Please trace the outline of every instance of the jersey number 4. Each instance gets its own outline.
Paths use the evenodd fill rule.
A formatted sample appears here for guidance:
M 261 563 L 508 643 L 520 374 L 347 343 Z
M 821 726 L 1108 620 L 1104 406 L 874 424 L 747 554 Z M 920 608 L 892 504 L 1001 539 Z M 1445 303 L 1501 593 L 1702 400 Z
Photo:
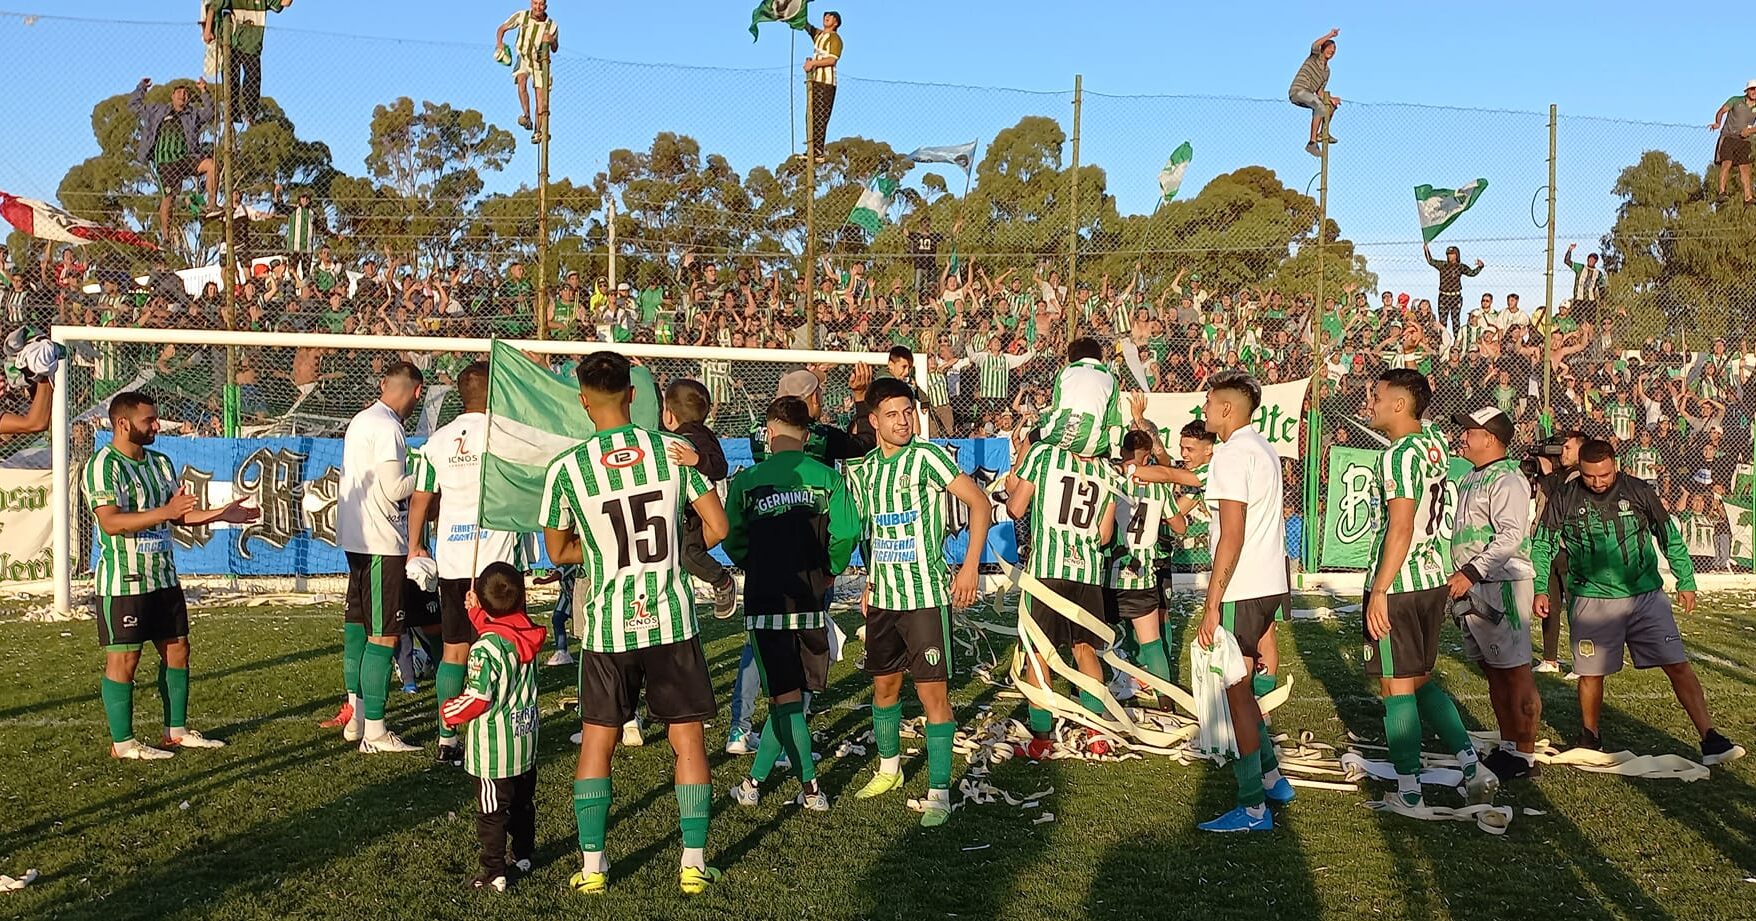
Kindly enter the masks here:
M 650 491 L 626 497 L 611 498 L 603 503 L 602 510 L 611 523 L 618 547 L 618 569 L 630 568 L 632 558 L 643 564 L 655 564 L 667 560 L 671 543 L 668 523 L 664 517 L 653 515 L 652 506 L 664 498 L 660 491 Z

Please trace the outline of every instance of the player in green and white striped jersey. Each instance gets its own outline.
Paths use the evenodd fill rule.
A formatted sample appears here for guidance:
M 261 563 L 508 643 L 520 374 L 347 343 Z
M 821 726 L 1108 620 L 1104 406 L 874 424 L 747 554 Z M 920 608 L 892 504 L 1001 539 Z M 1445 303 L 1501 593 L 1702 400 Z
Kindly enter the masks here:
M 471 881 L 474 888 L 506 889 L 507 862 L 528 873 L 535 848 L 535 788 L 539 716 L 536 656 L 542 649 L 546 630 L 530 621 L 526 611 L 523 575 L 511 564 L 495 561 L 485 567 L 464 599 L 468 618 L 479 634 L 468 650 L 466 681 L 460 693 L 441 704 L 441 718 L 446 727 L 464 727 L 466 771 L 476 780 L 478 802 L 477 827 L 483 872 Z
M 1106 577 L 1105 547 L 1113 540 L 1116 523 L 1116 497 L 1122 485 L 1112 468 L 1096 458 L 1076 455 L 1053 443 L 1041 442 L 1024 451 L 1021 438 L 1014 440 L 1015 462 L 1005 481 L 1008 511 L 1015 520 L 1029 518 L 1031 525 L 1030 547 L 1022 562 L 1024 570 L 1070 603 L 1100 617 L 1104 611 L 1103 585 Z M 1096 652 L 1096 636 L 1050 608 L 1041 599 L 1027 596 L 1029 614 L 1056 648 L 1071 647 L 1078 671 L 1101 682 L 1104 674 Z M 1032 706 L 1028 712 L 1033 740 L 1025 753 L 1035 761 L 1047 754 L 1052 723 L 1051 712 Z M 1025 673 L 1025 679 L 1035 685 L 1048 672 L 1040 658 Z M 1093 713 L 1103 713 L 1103 706 L 1094 695 L 1081 691 L 1081 703 Z
M 259 512 L 234 501 L 218 509 L 199 509 L 197 499 L 180 487 L 175 467 L 166 455 L 146 448 L 154 442 L 160 426 L 154 398 L 146 393 L 129 391 L 115 395 L 108 410 L 113 439 L 87 462 L 82 479 L 85 500 L 96 518 L 99 558 L 96 569 L 98 639 L 107 656 L 100 692 L 112 740 L 111 757 L 134 760 L 171 758 L 171 752 L 137 743 L 133 734 L 133 683 L 143 646 L 152 642 L 161 656 L 158 690 L 164 709 L 164 748 L 219 748 L 225 743 L 208 739 L 185 725 L 189 689 L 189 616 L 173 560 L 172 525 L 197 526 L 218 522 L 242 524 L 257 520 Z
M 1418 371 L 1394 369 L 1382 372 L 1367 397 L 1365 413 L 1373 429 L 1392 440 L 1369 487 L 1375 537 L 1369 566 L 1364 618 L 1364 662 L 1368 676 L 1377 678 L 1384 701 L 1387 746 L 1398 775 L 1398 793 L 1385 799 L 1394 811 L 1425 807 L 1419 779 L 1423 721 L 1457 754 L 1473 802 L 1489 797 L 1498 779 L 1480 763 L 1451 696 L 1429 680 L 1437 658 L 1440 632 L 1448 613 L 1448 530 L 1455 489 L 1447 482 L 1448 454 L 1443 436 L 1421 419 L 1433 396 L 1429 382 Z
M 540 143 L 540 133 L 546 127 L 552 78 L 550 57 L 558 48 L 558 27 L 546 14 L 546 0 L 531 0 L 530 10 L 514 12 L 498 29 L 495 41 L 496 49 L 501 49 L 507 31 L 518 31 L 516 50 L 517 65 L 514 71 L 522 113 L 517 123 L 523 128 L 540 132 L 533 142 Z M 530 90 L 534 83 L 538 96 L 535 123 L 532 119 Z
M 1120 411 L 1120 391 L 1112 369 L 1103 361 L 1103 347 L 1095 338 L 1081 337 L 1070 343 L 1067 349 L 1068 365 L 1057 375 L 1051 401 L 1036 429 L 1037 440 L 1058 444 L 1076 455 L 1109 457 L 1119 441 L 1124 427 Z
M 1161 536 L 1176 503 L 1175 487 L 1169 484 L 1134 481 L 1129 474 L 1150 464 L 1154 439 L 1151 433 L 1135 429 L 1123 436 L 1121 469 L 1126 480 L 1118 495 L 1116 534 L 1105 591 L 1106 620 L 1131 628 L 1140 665 L 1149 674 L 1170 681 L 1170 658 L 1162 637 L 1163 610 L 1160 576 L 1162 552 Z
M 648 715 L 669 726 L 669 741 L 676 754 L 676 789 L 684 847 L 679 880 L 685 894 L 701 893 L 721 876 L 705 862 L 711 787 L 702 723 L 717 711 L 696 624 L 692 586 L 681 562 L 685 503 L 702 519 L 703 549 L 712 549 L 727 535 L 727 520 L 717 494 L 694 468 L 678 466 L 670 454 L 687 448 L 687 439 L 634 427 L 629 412 L 634 393 L 629 359 L 612 351 L 588 354 L 577 367 L 581 397 L 596 434 L 549 463 L 542 502 L 545 546 L 554 565 L 579 564 L 573 621 L 580 637 L 580 710 L 584 725 L 573 800 L 584 866 L 570 881 L 577 892 L 604 892 L 608 881 L 604 838 L 611 799 L 610 760 L 624 724 L 633 718 L 644 687 Z
M 873 778 L 855 796 L 864 800 L 901 787 L 900 752 L 901 693 L 904 670 L 910 674 L 926 715 L 929 787 L 923 826 L 940 826 L 950 817 L 951 748 L 956 729 L 947 690 L 950 667 L 948 602 L 964 608 L 975 603 L 979 582 L 979 568 L 992 516 L 990 500 L 970 476 L 960 473 L 947 450 L 917 437 L 914 391 L 905 381 L 888 378 L 872 381 L 866 396 L 878 445 L 875 451 L 848 467 L 847 478 L 865 526 L 861 552 L 869 574 L 861 605 L 866 622 L 866 671 L 873 676 L 873 732 L 881 762 Z M 966 506 L 969 522 L 965 557 L 948 589 L 944 550 L 948 493 Z

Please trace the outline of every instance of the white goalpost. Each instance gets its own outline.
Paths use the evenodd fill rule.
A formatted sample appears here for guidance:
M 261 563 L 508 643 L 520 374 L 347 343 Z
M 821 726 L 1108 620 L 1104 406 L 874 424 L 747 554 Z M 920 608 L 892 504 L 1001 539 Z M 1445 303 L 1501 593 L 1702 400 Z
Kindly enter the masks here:
M 182 383 L 185 399 L 194 403 L 217 396 L 203 391 L 206 381 L 227 382 L 218 372 L 223 354 L 244 355 L 252 374 L 263 370 L 259 365 L 291 365 L 287 359 L 301 350 L 319 350 L 344 363 L 354 361 L 355 370 L 369 367 L 373 357 L 431 363 L 434 356 L 486 357 L 495 340 L 482 338 L 247 332 L 243 331 L 54 326 L 50 338 L 66 347 L 69 356 L 57 365 L 51 431 L 54 611 L 62 616 L 72 612 L 74 577 L 86 567 L 73 556 L 90 552 L 85 540 L 76 538 L 76 529 L 88 526 L 75 503 L 75 481 L 90 444 L 74 435 L 101 428 L 107 422 L 100 408 L 108 403 L 100 377 L 107 374 L 112 387 L 122 382 L 158 393 L 157 383 L 168 380 L 163 354 L 204 355 L 199 383 Z M 702 362 L 720 363 L 737 382 L 737 408 L 725 407 L 728 416 L 753 420 L 771 395 L 779 373 L 810 365 L 850 368 L 856 365 L 885 366 L 887 353 L 709 347 L 560 340 L 500 340 L 522 351 L 543 356 L 576 356 L 609 349 L 665 370 L 667 377 L 701 377 Z M 294 417 L 311 390 L 294 387 L 294 377 L 283 374 L 287 381 L 276 393 L 290 404 L 281 421 Z M 340 438 L 336 427 L 367 403 L 340 406 L 321 420 L 330 436 Z M 356 395 L 376 380 L 347 380 Z M 748 431 L 729 428 L 720 431 L 721 436 L 742 436 Z M 274 392 L 275 383 L 250 386 Z

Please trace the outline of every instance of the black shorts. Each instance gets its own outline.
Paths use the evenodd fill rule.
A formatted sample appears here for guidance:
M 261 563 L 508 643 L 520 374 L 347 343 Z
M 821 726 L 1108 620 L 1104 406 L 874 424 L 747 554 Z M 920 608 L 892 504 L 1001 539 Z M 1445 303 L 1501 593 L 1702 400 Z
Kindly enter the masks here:
M 762 629 L 749 631 L 765 693 L 771 698 L 802 691 L 821 692 L 826 688 L 830 659 L 828 627 L 801 629 Z
M 396 636 L 404 630 L 403 593 L 406 581 L 406 556 L 384 556 L 347 552 L 348 578 L 344 622 L 365 625 L 369 636 Z
M 1101 648 L 1099 638 L 1090 631 L 1074 623 L 1027 594 L 1024 598 L 1028 601 L 1031 616 L 1056 648 L 1066 648 L 1080 644 Z M 1044 586 L 1101 620 L 1107 619 L 1103 587 L 1097 585 L 1058 579 L 1039 579 Z
M 1233 635 L 1243 656 L 1254 659 L 1260 658 L 1259 642 L 1274 623 L 1285 618 L 1290 610 L 1291 595 L 1287 594 L 1268 596 L 1231 602 L 1222 602 L 1221 626 Z
M 470 588 L 471 580 L 439 578 L 438 591 L 442 629 L 442 642 L 448 645 L 473 643 L 479 635 L 468 617 L 464 598 Z
M 865 671 L 874 676 L 897 674 L 906 670 L 917 683 L 931 681 L 946 682 L 951 674 L 948 609 L 940 608 L 924 608 L 898 611 L 875 608 L 869 609 L 866 619 Z
M 189 618 L 185 596 L 180 586 L 173 586 L 142 594 L 110 596 L 98 595 L 97 625 L 99 645 L 107 651 L 122 652 L 138 651 L 145 643 L 178 639 L 189 634 Z
M 1158 613 L 1163 607 L 1158 589 L 1124 589 L 1104 588 L 1105 611 L 1102 618 L 1106 624 L 1118 624 L 1124 621 Z
M 200 154 L 191 154 L 177 160 L 155 164 L 155 169 L 162 195 L 170 195 L 176 193 L 186 181 L 198 175 L 201 162 L 206 158 Z
M 1728 162 L 1734 165 L 1747 165 L 1751 163 L 1751 148 L 1750 139 L 1722 136 L 1717 143 L 1715 157 L 1715 163 L 1724 163 Z
M 412 580 L 405 579 L 403 588 L 404 616 L 404 627 L 408 629 L 436 626 L 441 623 L 442 616 L 440 595 L 436 592 L 427 592 L 420 589 L 417 583 Z
M 1364 664 L 1368 676 L 1406 678 L 1428 676 L 1435 667 L 1442 625 L 1448 619 L 1449 593 L 1445 585 L 1428 590 L 1390 594 L 1387 598 L 1387 613 L 1392 632 L 1375 642 L 1368 632 L 1364 632 Z M 1369 625 L 1364 625 L 1362 631 L 1369 631 Z
M 648 716 L 664 724 L 703 722 L 717 711 L 702 645 L 698 638 L 621 652 L 598 652 L 581 650 L 578 655 L 580 671 L 580 716 L 585 724 L 618 728 L 635 717 L 643 690 Z

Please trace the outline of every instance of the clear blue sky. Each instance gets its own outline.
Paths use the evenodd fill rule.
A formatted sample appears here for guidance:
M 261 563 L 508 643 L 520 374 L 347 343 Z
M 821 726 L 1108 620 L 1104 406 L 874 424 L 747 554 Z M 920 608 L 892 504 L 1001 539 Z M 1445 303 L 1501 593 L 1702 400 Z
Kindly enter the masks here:
M 1420 182 L 1447 187 L 1483 175 L 1492 185 L 1482 203 L 1441 239 L 1491 263 L 1469 292 L 1521 290 L 1530 306 L 1541 302 L 1542 232 L 1530 219 L 1531 200 L 1546 180 L 1546 108 L 1552 102 L 1562 110 L 1559 237 L 1592 248 L 1614 218 L 1614 173 L 1648 149 L 1664 149 L 1696 170 L 1707 165 L 1712 111 L 1756 73 L 1738 28 L 1706 28 L 1698 16 L 1653 16 L 1649 6 L 1618 2 L 1587 6 L 1494 2 L 1444 7 L 1449 23 L 1426 4 L 1333 3 L 1319 14 L 1303 2 L 1170 8 L 1162 3 L 961 2 L 929 8 L 887 0 L 818 0 L 811 8 L 845 13 L 843 88 L 831 134 L 880 137 L 900 149 L 986 138 L 1028 113 L 1070 120 L 1072 74 L 1082 73 L 1087 94 L 1081 158 L 1104 166 L 1124 212 L 1151 209 L 1157 169 L 1173 146 L 1190 139 L 1197 150 L 1184 195 L 1218 173 L 1259 162 L 1299 189 L 1316 173 L 1316 161 L 1301 151 L 1307 117 L 1284 101 L 1287 85 L 1312 39 L 1334 25 L 1342 28 L 1330 91 L 1343 97 L 1332 164 L 1331 212 L 1390 287 L 1429 291 L 1433 274 L 1420 263 L 1411 187 Z M 753 44 L 746 30 L 752 0 L 629 4 L 551 0 L 561 36 L 552 174 L 588 182 L 613 147 L 644 147 L 661 128 L 689 132 L 740 169 L 779 162 L 793 147 L 788 112 L 790 31 L 773 25 Z M 339 169 L 360 174 L 372 106 L 405 95 L 475 107 L 510 128 L 517 106 L 507 72 L 490 61 L 493 30 L 520 3 L 449 0 L 298 0 L 270 22 L 264 91 L 285 106 L 302 135 L 330 143 Z M 159 82 L 198 72 L 197 0 L 11 2 L 14 13 L 42 13 L 38 21 L 0 14 L 7 92 L 0 101 L 8 142 L 0 147 L 0 189 L 51 198 L 65 168 L 96 151 L 87 120 L 92 104 L 150 74 Z M 534 158 L 522 143 L 519 155 L 492 188 L 534 180 Z M 60 18 L 167 23 L 135 26 L 67 22 Z M 611 61 L 712 69 L 611 65 Z M 960 89 L 1007 86 L 1030 92 Z

